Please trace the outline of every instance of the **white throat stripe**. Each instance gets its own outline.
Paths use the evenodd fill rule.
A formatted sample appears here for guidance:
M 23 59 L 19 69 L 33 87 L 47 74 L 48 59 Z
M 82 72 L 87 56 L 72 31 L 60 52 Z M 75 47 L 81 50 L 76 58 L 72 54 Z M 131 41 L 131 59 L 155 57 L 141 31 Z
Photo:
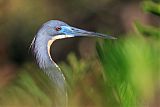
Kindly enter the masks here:
M 53 37 L 52 38 L 53 42 L 54 41 L 58 39 L 69 38 L 70 37 L 74 37 L 74 35 L 57 35 Z

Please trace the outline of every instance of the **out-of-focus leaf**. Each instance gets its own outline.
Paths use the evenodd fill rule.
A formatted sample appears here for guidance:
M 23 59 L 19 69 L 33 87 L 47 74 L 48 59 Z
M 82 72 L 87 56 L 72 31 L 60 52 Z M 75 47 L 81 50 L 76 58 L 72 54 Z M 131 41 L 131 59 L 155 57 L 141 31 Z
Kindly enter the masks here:
M 158 3 L 151 1 L 147 0 L 149 1 L 144 1 L 143 4 L 143 9 L 148 12 L 150 12 L 159 16 L 160 16 L 160 2 L 156 2 Z
M 111 91 L 115 97 L 111 101 L 115 100 L 115 102 L 119 102 L 119 106 L 121 105 L 124 107 L 137 106 L 141 105 L 145 101 L 153 98 L 155 89 L 159 80 L 157 74 L 159 75 L 160 73 L 159 69 L 160 61 L 159 63 L 160 53 L 160 45 L 158 40 L 152 40 L 154 41 L 150 43 L 143 37 L 135 36 L 131 36 L 129 37 L 114 41 L 114 42 L 106 40 L 102 45 L 98 44 L 97 49 L 100 59 L 104 69 L 104 73 L 106 77 L 107 80 L 106 85 L 110 85 L 111 88 L 112 86 L 112 91 Z
M 14 107 L 14 106 L 19 107 L 23 106 L 34 107 L 51 107 L 53 106 L 54 94 L 54 89 L 52 84 L 48 78 L 47 76 L 46 76 L 37 69 L 31 64 L 25 64 L 23 68 L 19 70 L 17 77 L 17 78 L 12 81 L 11 84 L 1 89 L 0 96 L 0 106 L 5 107 L 11 106 L 11 105 Z
M 145 25 L 142 25 L 140 22 L 136 21 L 138 22 L 135 22 L 135 26 L 139 32 L 145 36 L 153 37 L 156 38 L 160 38 L 160 28 L 158 28 L 151 26 L 147 25 L 149 26 Z

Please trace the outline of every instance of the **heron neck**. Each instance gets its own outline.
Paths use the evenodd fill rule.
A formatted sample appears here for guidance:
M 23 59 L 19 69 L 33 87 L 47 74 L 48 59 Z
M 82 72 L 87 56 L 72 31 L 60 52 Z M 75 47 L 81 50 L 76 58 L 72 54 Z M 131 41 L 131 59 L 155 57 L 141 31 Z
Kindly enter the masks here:
M 54 63 L 52 59 L 51 58 L 49 50 L 50 50 L 50 47 L 48 47 L 48 43 L 49 39 L 45 38 L 42 38 L 42 37 L 38 35 L 36 39 L 35 41 L 34 39 L 34 46 L 33 51 L 35 55 L 36 60 L 40 68 L 43 69 L 49 68 L 54 66 Z
M 66 84 L 65 79 L 60 69 L 57 65 L 52 59 L 50 54 L 50 50 L 51 44 L 55 41 L 45 38 L 45 35 L 41 36 L 43 35 L 38 35 L 38 38 L 36 38 L 34 46 L 34 52 L 37 62 L 39 66 L 50 78 L 53 82 L 55 86 L 56 90 L 55 90 L 59 100 L 59 104 L 56 105 L 62 105 L 58 107 L 64 107 L 65 104 L 66 106 L 67 100 L 67 95 Z

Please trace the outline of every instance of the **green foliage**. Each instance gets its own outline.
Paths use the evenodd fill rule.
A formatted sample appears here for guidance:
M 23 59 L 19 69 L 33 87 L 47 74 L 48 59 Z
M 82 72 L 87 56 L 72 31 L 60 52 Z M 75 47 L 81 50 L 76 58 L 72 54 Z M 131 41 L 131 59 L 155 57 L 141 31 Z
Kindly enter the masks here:
M 98 44 L 97 46 L 97 50 L 102 64 L 104 69 L 104 73 L 107 79 L 106 85 L 110 85 L 113 89 L 112 93 L 114 93 L 116 98 L 118 96 L 118 100 L 115 98 L 114 100 L 117 100 L 121 106 L 125 107 L 138 106 L 143 102 L 140 101 L 144 101 L 149 99 L 153 97 L 155 89 L 157 84 L 154 84 L 159 81 L 157 76 L 156 75 L 160 73 L 159 68 L 160 62 L 160 44 L 158 43 L 149 43 L 145 38 L 136 36 L 134 37 L 129 37 L 124 39 L 117 40 L 113 42 L 111 41 L 105 41 L 102 45 Z M 153 41 L 151 42 L 155 42 L 157 41 Z
M 128 97 L 126 100 L 126 96 L 132 96 L 134 95 L 131 89 L 132 89 L 131 85 L 127 83 L 131 82 L 127 80 L 129 79 L 127 77 L 128 69 L 128 65 L 127 61 L 128 61 L 126 56 L 125 55 L 126 51 L 127 50 L 123 49 L 124 45 L 123 41 L 115 41 L 114 45 L 112 41 L 106 41 L 106 42 L 101 45 L 101 47 L 98 43 L 97 48 L 97 50 L 101 61 L 104 68 L 104 72 L 106 79 L 107 77 L 106 86 L 108 85 L 113 89 L 109 91 L 114 94 L 114 99 L 111 99 L 116 101 L 114 102 L 119 102 L 120 106 L 122 102 L 123 103 L 128 103 L 130 106 L 130 104 L 132 102 L 126 101 L 130 99 Z M 107 97 L 111 97 L 113 95 L 111 94 L 112 95 Z
M 152 26 L 147 25 L 143 25 L 139 22 L 136 22 L 135 25 L 138 31 L 139 32 L 145 36 L 151 36 L 155 38 L 159 38 L 160 36 L 160 27 L 157 28 Z M 160 2 L 146 1 L 142 3 L 144 4 L 142 5 L 144 10 L 147 12 L 149 12 L 155 15 L 160 16 Z
M 72 53 L 68 55 L 68 61 L 69 65 L 63 62 L 60 64 L 60 65 L 63 70 L 62 70 L 69 84 L 71 90 L 72 89 L 73 89 L 75 85 L 76 85 L 78 80 L 82 80 L 83 79 L 87 69 L 88 69 L 89 65 L 83 60 L 84 59 L 78 60 L 74 54 Z
M 160 29 L 155 27 L 142 25 L 140 22 L 136 22 L 135 25 L 138 34 L 133 34 L 128 37 L 119 39 L 113 42 L 111 41 L 107 41 L 107 39 L 104 43 L 100 44 L 97 44 L 97 49 L 99 57 L 104 69 L 104 72 L 106 79 L 107 77 L 106 86 L 109 85 L 114 89 L 110 92 L 115 94 L 115 98 L 111 100 L 115 100 L 115 102 L 119 102 L 119 106 L 126 107 L 131 107 L 144 106 L 149 105 L 153 100 L 154 95 L 155 97 L 155 92 L 156 90 L 159 86 L 160 70 L 159 65 L 160 67 Z M 145 2 L 144 1 L 143 7 L 145 11 L 151 12 L 156 15 L 159 15 L 159 5 L 160 4 L 149 1 Z M 149 36 L 150 38 L 148 39 L 143 36 Z M 157 39 L 152 39 L 155 38 Z M 110 97 L 112 96 L 107 96 Z
M 143 25 L 139 22 L 137 21 L 135 24 L 136 28 L 138 31 L 140 33 L 145 36 L 151 36 L 149 37 L 159 38 L 160 36 L 160 28 L 158 27 L 159 28 L 147 25 Z M 143 2 L 143 6 L 142 4 L 144 10 L 147 12 L 150 12 L 154 14 L 154 15 L 158 15 L 159 17 L 160 13 L 160 2 L 156 2 L 158 3 L 151 1 L 147 1 Z
M 143 9 L 148 12 L 151 12 L 152 13 L 160 16 L 160 2 L 146 1 L 144 2 L 143 3 Z
M 151 26 L 143 25 L 139 23 L 141 22 L 136 22 L 135 25 L 139 33 L 144 34 L 142 35 L 148 36 L 154 38 L 160 38 L 160 28 L 158 28 Z
M 94 58 L 88 59 L 90 60 L 81 59 L 77 59 L 75 55 L 72 53 L 70 54 L 69 55 L 67 59 L 68 63 L 63 63 L 63 62 L 59 64 L 60 66 L 60 67 L 65 75 L 67 82 L 68 80 L 69 86 L 69 107 L 84 107 L 88 105 L 89 106 L 96 107 L 100 107 L 105 106 L 106 101 L 103 95 L 104 94 L 105 94 L 104 86 L 104 82 L 102 76 L 103 76 L 101 67 L 98 61 Z
M 35 68 L 33 67 L 36 67 L 30 64 L 26 64 L 22 69 L 20 69 L 15 79 L 13 79 L 11 83 L 6 87 L 2 88 L 0 92 L 0 106 L 3 107 L 10 107 L 8 106 L 16 107 L 20 107 L 24 106 L 29 107 L 52 107 L 53 105 L 54 93 L 53 95 L 54 89 L 52 83 L 48 82 L 50 81 L 47 76 L 46 76 L 41 72 Z M 28 72 L 31 71 L 33 72 Z M 41 79 L 42 78 L 44 79 Z

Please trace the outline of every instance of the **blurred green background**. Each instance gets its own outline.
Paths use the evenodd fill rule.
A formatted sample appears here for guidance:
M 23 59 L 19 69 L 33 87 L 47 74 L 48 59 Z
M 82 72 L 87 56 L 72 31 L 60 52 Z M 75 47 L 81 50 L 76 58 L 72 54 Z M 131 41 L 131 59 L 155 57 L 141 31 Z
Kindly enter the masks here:
M 54 87 L 46 75 L 41 72 L 35 63 L 34 59 L 29 51 L 29 47 L 31 42 L 39 27 L 45 22 L 52 19 L 62 20 L 73 26 L 80 28 L 112 35 L 117 37 L 117 40 L 104 40 L 97 38 L 74 38 L 56 41 L 52 46 L 51 53 L 52 53 L 52 57 L 58 64 L 64 73 L 68 83 L 69 99 L 69 107 L 160 107 L 160 26 L 160 4 L 159 0 L 129 0 L 120 0 L 122 1 L 114 0 L 52 0 L 0 0 L 0 107 L 52 107 L 54 99 L 54 92 L 53 94 Z

